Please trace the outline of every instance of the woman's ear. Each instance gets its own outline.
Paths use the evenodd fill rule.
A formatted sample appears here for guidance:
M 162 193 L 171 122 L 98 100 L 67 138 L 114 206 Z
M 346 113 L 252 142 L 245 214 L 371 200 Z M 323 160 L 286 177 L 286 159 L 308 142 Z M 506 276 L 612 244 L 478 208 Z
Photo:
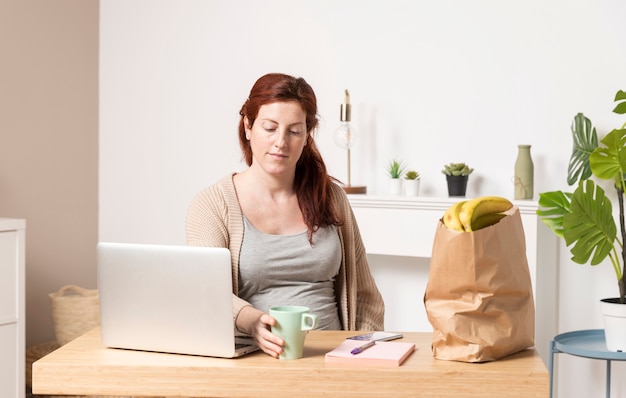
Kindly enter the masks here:
M 246 135 L 246 139 L 250 140 L 250 131 L 252 127 L 249 122 L 249 120 L 245 115 L 243 119 L 245 133 Z

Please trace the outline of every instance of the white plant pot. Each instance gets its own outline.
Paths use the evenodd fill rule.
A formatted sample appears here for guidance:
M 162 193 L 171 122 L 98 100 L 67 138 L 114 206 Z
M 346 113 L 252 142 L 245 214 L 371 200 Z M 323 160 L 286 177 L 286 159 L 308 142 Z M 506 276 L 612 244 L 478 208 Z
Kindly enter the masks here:
M 626 352 L 626 304 L 620 304 L 618 299 L 601 299 L 601 305 L 605 328 L 605 334 L 607 350 L 614 352 Z
M 410 180 L 406 179 L 403 182 L 404 192 L 405 196 L 418 196 L 419 194 L 420 180 L 418 179 L 414 180 Z
M 390 194 L 393 195 L 401 195 L 402 191 L 402 179 L 398 178 L 391 178 L 389 181 L 389 186 Z

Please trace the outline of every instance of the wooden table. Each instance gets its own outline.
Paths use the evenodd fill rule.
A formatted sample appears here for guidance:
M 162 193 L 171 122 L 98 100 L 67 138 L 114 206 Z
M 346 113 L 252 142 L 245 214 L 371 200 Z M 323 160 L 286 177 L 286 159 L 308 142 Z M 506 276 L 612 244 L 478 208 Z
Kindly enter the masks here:
M 431 333 L 404 333 L 404 340 L 414 342 L 418 349 L 399 367 L 387 368 L 329 364 L 324 363 L 324 354 L 334 348 L 346 337 L 355 333 L 340 331 L 312 331 L 307 335 L 303 358 L 298 360 L 276 360 L 259 351 L 237 359 L 225 359 L 105 348 L 101 342 L 98 327 L 33 363 L 33 394 L 69 395 L 152 396 L 290 398 L 295 396 L 310 397 L 499 397 L 549 397 L 549 373 L 535 350 L 529 349 L 494 362 L 482 363 L 465 363 L 433 359 L 431 348 Z

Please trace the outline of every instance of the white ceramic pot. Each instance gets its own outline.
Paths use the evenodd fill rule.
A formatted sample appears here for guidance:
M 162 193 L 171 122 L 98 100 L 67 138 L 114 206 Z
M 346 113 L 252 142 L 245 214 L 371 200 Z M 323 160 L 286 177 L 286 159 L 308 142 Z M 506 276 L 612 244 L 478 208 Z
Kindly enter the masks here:
M 617 352 L 619 351 L 626 352 L 626 304 L 620 304 L 618 298 L 602 299 L 601 304 L 605 328 L 606 345 L 608 351 Z
M 420 181 L 419 179 L 411 180 L 405 179 L 403 182 L 404 192 L 405 196 L 418 196 L 419 194 Z
M 389 186 L 390 194 L 393 195 L 401 195 L 402 193 L 402 184 L 403 180 L 399 178 L 391 178 L 389 181 Z

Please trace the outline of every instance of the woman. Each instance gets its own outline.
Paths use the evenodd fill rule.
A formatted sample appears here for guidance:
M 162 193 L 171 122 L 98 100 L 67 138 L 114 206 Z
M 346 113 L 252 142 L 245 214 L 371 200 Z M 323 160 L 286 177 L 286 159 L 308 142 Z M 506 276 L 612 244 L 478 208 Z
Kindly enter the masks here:
M 310 85 L 303 79 L 281 74 L 267 74 L 256 81 L 240 112 L 239 141 L 248 168 L 242 172 L 229 175 L 202 191 L 193 199 L 188 211 L 186 223 L 188 245 L 226 247 L 231 251 L 233 275 L 233 318 L 238 331 L 252 336 L 262 351 L 277 358 L 285 342 L 269 330 L 276 321 L 268 315 L 269 307 L 277 305 L 305 305 L 318 317 L 318 329 L 384 330 L 384 303 L 370 272 L 360 234 L 346 195 L 328 174 L 312 135 L 318 125 L 316 97 Z

